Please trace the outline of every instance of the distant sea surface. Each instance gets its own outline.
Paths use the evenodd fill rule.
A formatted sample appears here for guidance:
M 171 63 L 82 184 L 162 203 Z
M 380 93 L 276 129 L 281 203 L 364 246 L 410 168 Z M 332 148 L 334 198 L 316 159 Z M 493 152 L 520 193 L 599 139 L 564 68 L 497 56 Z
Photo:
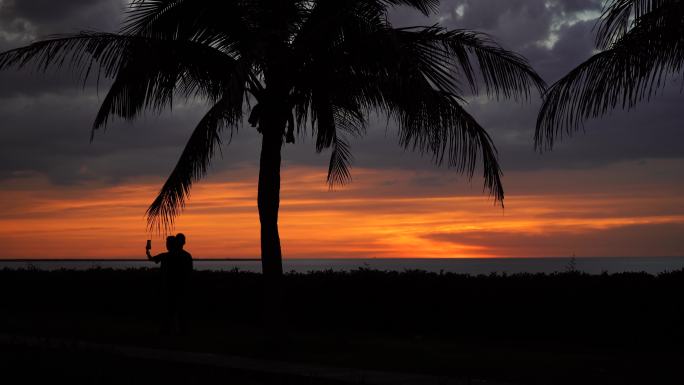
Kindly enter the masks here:
M 493 258 L 483 259 L 477 258 L 455 259 L 294 259 L 284 260 L 284 270 L 303 273 L 311 271 L 321 271 L 325 270 L 346 271 L 364 268 L 388 271 L 423 270 L 431 272 L 449 272 L 473 275 L 499 273 L 513 274 L 518 273 L 545 273 L 562 272 L 572 269 L 591 274 L 630 272 L 646 272 L 651 274 L 684 269 L 684 257 L 578 257 L 574 258 Z M 0 269 L 38 269 L 42 270 L 107 268 L 116 269 L 141 268 L 153 268 L 158 265 L 145 260 L 0 260 Z M 261 272 L 259 260 L 195 260 L 194 265 L 196 270 L 208 270 L 227 271 L 237 269 L 241 271 Z

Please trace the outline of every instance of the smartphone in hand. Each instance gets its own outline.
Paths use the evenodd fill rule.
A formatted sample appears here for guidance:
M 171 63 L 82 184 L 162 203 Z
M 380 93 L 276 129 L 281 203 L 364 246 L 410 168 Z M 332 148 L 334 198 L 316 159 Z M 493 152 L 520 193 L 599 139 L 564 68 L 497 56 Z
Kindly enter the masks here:
M 151 240 L 147 240 L 146 246 L 146 250 L 150 250 L 151 248 Z

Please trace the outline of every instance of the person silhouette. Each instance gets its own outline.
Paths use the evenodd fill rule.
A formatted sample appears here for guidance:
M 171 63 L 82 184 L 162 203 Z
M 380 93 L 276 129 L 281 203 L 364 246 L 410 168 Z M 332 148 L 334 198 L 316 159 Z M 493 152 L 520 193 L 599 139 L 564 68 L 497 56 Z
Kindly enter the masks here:
M 167 236 L 166 243 L 167 252 L 152 256 L 149 249 L 146 249 L 146 254 L 149 260 L 161 264 L 160 268 L 162 275 L 162 290 L 164 297 L 165 318 L 162 330 L 164 332 L 168 331 L 173 334 L 178 334 L 185 331 L 184 310 L 189 282 L 193 269 L 192 256 L 182 248 L 185 244 L 185 235 L 181 233 L 176 236 Z
M 190 274 L 193 270 L 193 262 L 192 255 L 184 249 L 186 241 L 186 236 L 182 233 L 178 233 L 175 237 L 176 246 L 179 259 L 178 262 L 179 273 L 183 276 L 184 280 L 183 282 L 187 285 Z
M 183 233 L 178 233 L 175 237 L 175 245 L 173 263 L 170 271 L 171 277 L 171 288 L 174 300 L 174 314 L 177 330 L 184 333 L 187 332 L 187 323 L 185 319 L 186 310 L 190 296 L 191 280 L 193 269 L 193 259 L 191 254 L 184 249 L 186 238 Z

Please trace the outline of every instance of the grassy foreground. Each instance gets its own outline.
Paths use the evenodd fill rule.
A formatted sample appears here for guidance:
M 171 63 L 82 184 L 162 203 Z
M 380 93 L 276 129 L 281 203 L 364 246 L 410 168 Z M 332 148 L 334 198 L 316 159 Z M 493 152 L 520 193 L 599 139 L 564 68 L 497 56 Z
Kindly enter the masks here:
M 231 354 L 343 366 L 480 378 L 526 384 L 581 384 L 682 383 L 681 365 L 684 360 L 684 270 L 654 276 L 634 273 L 594 275 L 577 273 L 471 276 L 410 271 L 399 273 L 363 269 L 347 273 L 323 272 L 285 275 L 285 324 L 280 326 L 288 340 L 275 350 L 263 333 L 261 275 L 243 272 L 194 272 L 191 302 L 188 309 L 190 333 L 175 338 L 159 335 L 159 271 L 152 269 L 121 270 L 98 269 L 86 271 L 0 270 L 0 333 L 21 335 L 70 337 L 101 342 Z

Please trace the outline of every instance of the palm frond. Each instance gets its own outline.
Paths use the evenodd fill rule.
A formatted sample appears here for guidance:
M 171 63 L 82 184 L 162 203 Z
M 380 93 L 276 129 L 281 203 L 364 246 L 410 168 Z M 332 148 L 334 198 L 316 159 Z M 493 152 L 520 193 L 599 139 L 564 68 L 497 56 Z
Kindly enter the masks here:
M 487 132 L 460 104 L 463 100 L 451 86 L 457 76 L 448 65 L 453 53 L 451 48 L 456 38 L 472 36 L 454 34 L 428 27 L 415 30 L 398 30 L 390 34 L 394 39 L 380 39 L 372 51 L 377 51 L 380 56 L 373 63 L 380 66 L 386 75 L 362 79 L 368 86 L 361 87 L 362 95 L 369 105 L 374 105 L 377 110 L 386 112 L 398 124 L 399 143 L 403 147 L 432 155 L 436 165 L 444 164 L 472 178 L 479 165 L 483 169 L 484 187 L 498 202 L 503 203 L 504 195 L 497 152 Z M 505 64 L 493 64 L 491 56 L 499 54 L 500 50 L 495 48 L 489 52 L 480 52 L 483 63 L 491 62 L 483 71 L 497 72 L 493 69 L 495 65 L 516 67 L 510 71 L 529 78 L 528 82 L 516 83 L 499 72 L 490 76 L 490 92 L 497 86 L 505 97 L 517 91 L 525 92 L 524 88 L 536 83 L 541 87 L 543 83 L 534 72 L 521 62 L 506 63 L 508 56 L 501 59 Z M 470 45 L 481 51 L 489 51 L 485 44 L 476 44 L 464 39 Z M 446 73 L 444 68 L 452 70 Z
M 411 7 L 421 12 L 426 16 L 433 12 L 435 12 L 439 9 L 440 0 L 383 0 L 381 1 L 387 4 L 393 6 L 403 5 Z
M 384 56 L 390 54 L 386 60 L 395 62 L 380 65 L 384 72 L 382 76 L 362 76 L 357 74 L 346 81 L 356 90 L 358 98 L 365 101 L 366 106 L 388 114 L 390 118 L 398 123 L 399 142 L 402 147 L 431 155 L 436 164 L 440 165 L 444 164 L 472 178 L 476 170 L 481 166 L 484 179 L 484 188 L 499 202 L 503 203 L 504 192 L 501 180 L 502 173 L 498 161 L 497 151 L 485 129 L 461 106 L 462 99 L 456 94 L 438 87 L 425 74 L 438 64 L 423 55 L 420 50 L 405 44 L 390 49 L 379 47 L 390 44 L 384 41 L 375 50 L 380 51 L 378 61 L 385 60 Z M 372 66 L 379 65 L 377 61 Z
M 166 28 L 160 28 L 160 32 L 175 35 L 178 31 L 178 23 L 180 19 L 176 13 L 182 5 L 190 3 L 190 1 L 184 0 L 132 0 L 129 4 L 126 12 L 127 16 L 120 31 L 125 34 L 137 35 L 153 31 L 154 24 L 170 14 L 174 17 L 166 17 L 168 21 L 175 20 L 174 24 L 167 24 Z
M 366 122 L 361 109 L 354 99 L 348 100 L 341 98 L 345 94 L 336 94 L 337 97 L 330 102 L 333 107 L 334 127 L 327 127 L 331 130 L 333 137 L 331 143 L 327 146 L 332 148 L 327 179 L 327 183 L 331 189 L 350 183 L 352 179 L 350 170 L 353 159 L 350 145 L 346 138 L 349 136 L 358 138 L 365 134 L 366 126 Z M 326 127 L 317 127 L 319 134 Z M 347 103 L 352 100 L 354 103 Z M 317 140 L 317 147 L 319 143 Z
M 142 40 L 145 44 L 131 44 L 126 51 L 126 58 L 118 69 L 115 79 L 99 110 L 93 126 L 94 130 L 106 125 L 110 116 L 118 116 L 128 120 L 134 119 L 144 110 L 160 111 L 171 106 L 174 95 L 179 94 L 185 98 L 200 97 L 215 101 L 222 96 L 235 74 L 236 60 L 221 52 L 193 42 L 181 41 Z
M 353 158 L 350 146 L 348 142 L 340 133 L 336 133 L 332 143 L 332 148 L 327 177 L 327 182 L 330 188 L 330 189 L 350 183 L 352 179 L 350 169 Z
M 595 55 L 577 67 L 553 85 L 548 91 L 538 117 L 535 138 L 535 145 L 539 150 L 552 149 L 554 141 L 583 129 L 584 120 L 604 116 L 616 108 L 628 110 L 633 108 L 641 101 L 648 100 L 665 85 L 668 77 L 684 70 L 684 3 L 680 2 L 677 10 L 671 9 L 667 12 L 656 12 L 642 16 L 642 22 L 638 23 L 608 49 Z
M 104 100 L 93 125 L 93 130 L 105 126 L 112 115 L 134 120 L 142 110 L 159 111 L 171 105 L 174 92 L 180 92 L 184 97 L 198 96 L 213 99 L 220 97 L 231 76 L 236 63 L 233 58 L 208 46 L 188 41 L 159 40 L 134 36 L 94 32 L 83 32 L 73 35 L 59 36 L 0 54 L 0 69 L 32 67 L 40 71 L 46 71 L 51 68 L 68 67 L 85 79 L 92 76 L 116 79 Z
M 234 133 L 242 122 L 243 112 L 242 107 L 244 101 L 247 97 L 247 80 L 251 75 L 251 62 L 247 57 L 237 62 L 232 75 L 231 80 L 222 98 L 207 112 L 193 132 L 186 145 L 174 169 L 160 191 L 157 197 L 147 210 L 148 228 L 158 232 L 170 230 L 173 226 L 175 219 L 183 209 L 193 183 L 205 176 L 215 153 L 222 143 L 221 134 L 225 129 L 229 129 L 228 142 L 232 139 Z
M 233 133 L 242 117 L 241 101 L 237 103 L 233 100 L 221 100 L 213 106 L 196 127 L 188 141 L 175 167 L 146 213 L 149 231 L 168 232 L 173 228 L 176 218 L 184 208 L 193 183 L 205 176 L 215 153 L 220 147 L 222 142 L 221 133 L 226 128 L 230 130 L 229 139 Z
M 491 96 L 510 98 L 528 98 L 530 90 L 535 88 L 542 94 L 546 88 L 546 83 L 534 70 L 526 59 L 520 55 L 502 48 L 487 35 L 477 32 L 466 30 L 447 30 L 431 27 L 420 32 L 437 41 L 441 41 L 448 55 L 455 57 L 461 73 L 470 85 L 471 91 L 476 92 L 480 88 L 477 80 L 478 76 L 474 68 L 478 69 L 482 79 L 486 93 Z M 475 57 L 476 65 L 471 62 L 471 57 Z
M 337 21 L 331 20 L 312 42 L 320 44 L 320 53 L 316 50 L 315 61 L 306 62 L 295 82 L 297 95 L 311 95 L 297 106 L 298 121 L 305 120 L 309 106 L 317 125 L 317 150 L 333 146 L 338 128 L 333 111 L 334 106 L 345 106 L 342 110 L 358 112 L 362 116 L 373 110 L 388 113 L 399 125 L 400 144 L 405 148 L 431 154 L 437 164 L 444 164 L 472 177 L 478 168 L 482 168 L 485 188 L 500 203 L 504 197 L 497 152 L 488 134 L 460 104 L 463 100 L 458 84 L 459 76 L 476 92 L 481 83 L 488 94 L 503 97 L 527 97 L 531 88 L 543 91 L 545 84 L 524 58 L 500 47 L 484 35 L 469 31 L 450 31 L 435 27 L 393 29 L 381 21 L 367 18 L 348 21 L 338 16 Z M 321 97 L 320 86 L 333 97 Z
M 499 164 L 497 151 L 488 133 L 459 103 L 452 95 L 430 89 L 425 85 L 415 83 L 412 87 L 412 94 L 408 95 L 400 91 L 394 96 L 392 91 L 386 92 L 391 114 L 399 123 L 399 142 L 404 148 L 430 154 L 437 165 L 445 164 L 472 178 L 481 161 L 485 188 L 495 200 L 503 204 L 504 194 L 503 185 L 501 180 L 502 172 Z
M 121 33 L 159 39 L 188 40 L 201 43 L 221 50 L 226 53 L 236 54 L 237 46 L 239 42 L 250 35 L 245 24 L 245 10 L 254 6 L 256 2 L 220 1 L 172 0 L 136 0 L 129 5 L 128 16 L 124 22 Z
M 124 58 L 123 54 L 131 41 L 130 37 L 107 33 L 87 32 L 82 32 L 74 35 L 62 35 L 54 36 L 42 41 L 23 47 L 0 53 L 0 70 L 29 67 L 39 71 L 44 72 L 52 68 L 58 68 L 66 67 L 80 74 L 84 79 L 93 74 L 92 69 L 97 66 L 98 73 L 106 77 L 113 77 Z
M 311 121 L 313 133 L 316 137 L 316 149 L 319 153 L 328 148 L 332 148 L 327 177 L 327 183 L 331 189 L 351 182 L 351 174 L 350 169 L 353 158 L 349 144 L 346 139 L 346 135 L 358 137 L 365 133 L 366 122 L 356 99 L 350 96 L 348 92 L 341 90 L 328 90 L 329 92 L 321 90 L 313 93 L 310 108 Z M 299 109 L 307 110 L 306 106 Z M 303 113 L 308 116 L 308 111 Z
M 596 43 L 600 49 L 607 49 L 612 44 L 622 38 L 636 22 L 644 16 L 654 11 L 670 4 L 674 4 L 679 2 L 679 0 L 609 0 L 605 5 L 598 25 Z

